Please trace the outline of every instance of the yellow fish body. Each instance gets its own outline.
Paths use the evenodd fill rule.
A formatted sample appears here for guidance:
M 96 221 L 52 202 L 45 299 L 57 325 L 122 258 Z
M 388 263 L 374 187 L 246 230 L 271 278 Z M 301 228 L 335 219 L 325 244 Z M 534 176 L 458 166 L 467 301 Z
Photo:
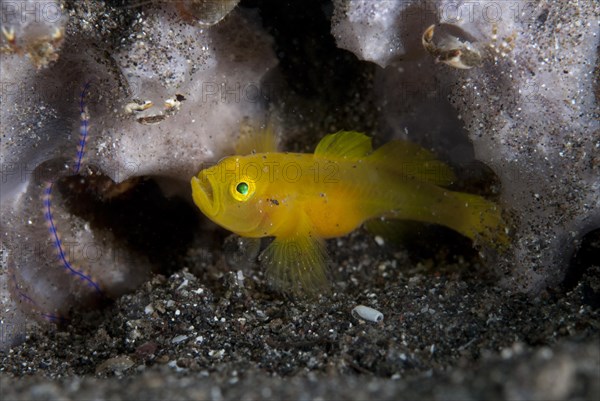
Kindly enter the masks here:
M 281 289 L 294 292 L 314 292 L 325 285 L 327 260 L 324 239 L 342 236 L 351 232 L 368 220 L 380 217 L 413 220 L 444 225 L 472 239 L 480 238 L 489 241 L 505 241 L 500 211 L 495 204 L 477 195 L 450 191 L 441 187 L 450 184 L 454 178 L 451 168 L 435 159 L 429 151 L 409 142 L 393 141 L 373 151 L 370 138 L 358 132 L 341 132 L 323 137 L 313 154 L 270 152 L 228 157 L 211 167 L 203 170 L 191 180 L 193 199 L 204 214 L 217 224 L 241 236 L 258 238 L 275 237 L 260 257 L 269 275 Z

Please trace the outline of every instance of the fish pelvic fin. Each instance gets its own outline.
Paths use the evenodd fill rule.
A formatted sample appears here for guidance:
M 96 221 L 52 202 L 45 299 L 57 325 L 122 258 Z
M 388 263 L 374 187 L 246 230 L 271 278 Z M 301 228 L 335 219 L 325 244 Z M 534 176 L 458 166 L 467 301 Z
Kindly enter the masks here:
M 288 236 L 278 236 L 271 243 L 261 254 L 259 258 L 272 285 L 280 291 L 290 293 L 297 296 L 303 295 L 314 296 L 328 289 L 327 269 L 328 261 L 325 243 L 323 239 L 314 235 L 307 231 L 301 231 Z

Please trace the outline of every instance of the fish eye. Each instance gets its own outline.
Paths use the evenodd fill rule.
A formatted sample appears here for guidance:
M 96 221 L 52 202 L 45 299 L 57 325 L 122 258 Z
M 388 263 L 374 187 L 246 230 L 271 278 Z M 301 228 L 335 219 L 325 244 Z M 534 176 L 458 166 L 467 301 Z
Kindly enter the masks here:
M 243 182 L 241 182 L 236 186 L 236 190 L 239 194 L 243 195 L 247 195 L 249 187 L 247 183 Z
M 231 194 L 233 198 L 239 201 L 245 201 L 249 199 L 253 194 L 255 190 L 255 183 L 251 180 L 245 178 L 247 177 L 243 177 L 240 181 L 236 181 L 232 183 L 231 190 Z

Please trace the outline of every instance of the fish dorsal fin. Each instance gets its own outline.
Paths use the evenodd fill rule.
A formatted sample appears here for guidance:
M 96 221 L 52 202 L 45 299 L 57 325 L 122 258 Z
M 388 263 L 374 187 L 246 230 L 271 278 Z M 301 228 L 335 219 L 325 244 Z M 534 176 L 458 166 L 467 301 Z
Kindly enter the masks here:
M 270 121 L 265 125 L 258 128 L 245 121 L 240 126 L 240 133 L 235 148 L 236 155 L 248 155 L 258 153 L 278 152 L 278 139 L 272 121 Z
M 436 159 L 433 153 L 414 143 L 400 140 L 396 140 L 389 142 L 377 149 L 369 156 L 369 160 L 381 167 L 396 174 L 412 178 L 437 185 L 444 186 L 450 185 L 455 179 L 455 175 L 451 168 L 446 164 Z
M 362 133 L 351 131 L 341 131 L 336 133 L 327 135 L 318 143 L 314 153 L 317 156 L 325 156 L 329 157 L 333 156 L 340 157 L 363 157 L 370 153 L 372 150 L 371 138 Z

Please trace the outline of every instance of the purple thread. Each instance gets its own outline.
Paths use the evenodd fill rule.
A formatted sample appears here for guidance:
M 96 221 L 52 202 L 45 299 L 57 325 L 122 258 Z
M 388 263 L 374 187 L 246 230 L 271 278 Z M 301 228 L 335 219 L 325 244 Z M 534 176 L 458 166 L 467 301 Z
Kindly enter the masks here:
M 12 276 L 12 278 L 14 283 L 15 289 L 21 298 L 34 305 L 36 304 L 34 300 L 28 296 L 25 292 L 21 291 L 18 284 L 15 273 L 13 271 Z
M 86 110 L 85 101 L 85 96 L 88 89 L 91 83 L 89 80 L 84 86 L 80 98 L 80 103 L 79 101 L 81 119 L 79 148 L 76 157 L 76 162 L 73 169 L 75 175 L 79 172 L 84 154 L 85 146 L 88 134 L 88 124 L 89 122 Z
M 51 212 L 51 201 L 50 199 L 54 182 L 50 181 L 44 191 L 43 204 L 45 209 L 44 216 L 46 220 L 50 225 L 49 230 L 54 242 L 54 246 L 57 250 L 57 256 L 69 273 L 76 276 L 87 282 L 88 286 L 94 288 L 100 295 L 104 295 L 98 284 L 85 274 L 74 269 L 66 258 Z M 85 85 L 80 96 L 80 107 L 81 119 L 79 148 L 76 157 L 76 163 L 73 169 L 75 175 L 79 172 L 84 154 L 84 149 L 87 139 L 89 122 L 85 108 L 85 95 L 91 83 L 89 80 Z M 21 290 L 14 271 L 10 278 L 13 280 L 15 290 L 21 300 L 23 300 L 30 304 L 35 308 L 39 309 L 38 304 L 30 297 L 25 292 Z M 40 316 L 46 320 L 56 323 L 68 323 L 69 319 L 61 316 L 43 312 L 39 312 Z
M 11 276 L 14 284 L 15 290 L 19 295 L 20 298 L 26 301 L 30 304 L 35 308 L 39 308 L 36 302 L 24 292 L 20 289 L 14 272 Z M 56 322 L 65 323 L 70 320 L 66 318 L 58 315 L 56 315 L 45 313 L 40 312 L 40 315 L 45 319 L 51 322 Z
M 51 212 L 51 202 L 49 197 L 54 183 L 50 182 L 48 185 L 46 193 L 48 197 L 45 199 L 44 204 L 46 207 L 46 213 L 45 215 L 50 226 L 50 232 L 54 242 L 55 247 L 57 250 L 57 254 L 59 259 L 63 265 L 69 272 L 85 281 L 98 292 L 102 295 L 102 292 L 98 284 L 93 281 L 90 277 L 72 267 L 66 256 L 57 232 Z
M 49 321 L 53 323 L 59 323 L 63 324 L 67 323 L 71 320 L 70 319 L 57 315 L 50 314 L 44 313 L 40 313 L 42 317 Z
M 51 194 L 54 181 L 48 183 L 44 193 L 45 194 L 43 202 L 45 209 L 45 217 L 50 226 L 49 230 L 56 249 L 58 258 L 66 270 L 73 275 L 78 277 L 87 283 L 91 287 L 95 289 L 99 294 L 104 295 L 99 285 L 92 278 L 81 271 L 76 270 L 70 263 L 67 258 L 58 234 L 53 218 L 51 210 Z M 85 97 L 91 83 L 89 80 L 84 86 L 80 96 L 80 111 L 81 115 L 80 138 L 79 146 L 76 158 L 76 162 L 73 169 L 75 175 L 80 169 L 88 133 L 88 118 L 85 109 Z

